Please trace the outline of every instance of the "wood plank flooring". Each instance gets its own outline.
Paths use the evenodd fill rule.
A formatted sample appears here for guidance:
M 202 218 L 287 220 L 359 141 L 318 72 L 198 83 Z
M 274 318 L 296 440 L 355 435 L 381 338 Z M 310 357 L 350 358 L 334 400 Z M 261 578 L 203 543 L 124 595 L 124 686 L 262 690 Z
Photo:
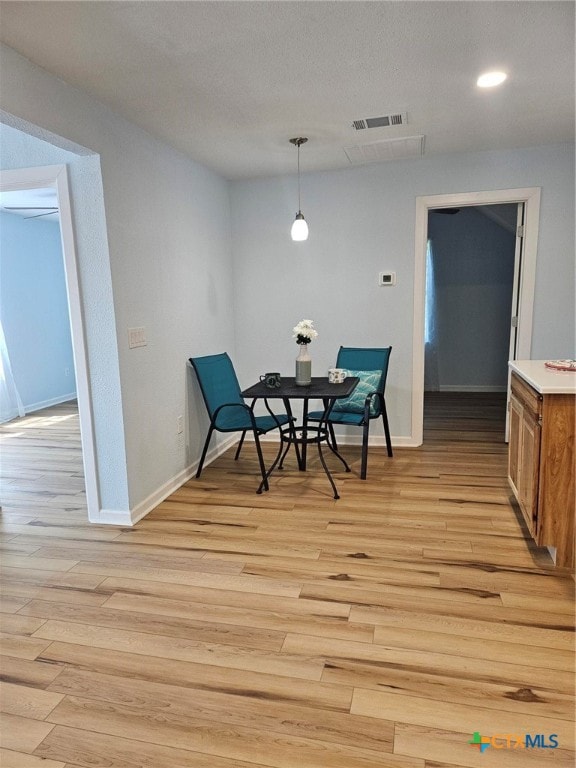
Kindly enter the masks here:
M 0 427 L 2 501 L 1 690 L 2 735 L 0 757 L 2 768 L 459 768 L 560 768 L 574 765 L 574 585 L 572 574 L 554 568 L 548 553 L 532 545 L 507 486 L 503 400 L 501 396 L 437 394 L 426 399 L 425 445 L 418 449 L 370 450 L 367 482 L 359 479 L 360 449 L 343 447 L 354 471 L 348 475 L 333 465 L 341 499 L 335 502 L 317 459 L 310 455 L 310 472 L 298 473 L 293 457 L 271 480 L 271 492 L 256 496 L 257 468 L 253 445 L 247 445 L 237 463 L 231 450 L 204 470 L 201 480 L 191 480 L 132 529 L 87 524 L 77 414 L 73 403 L 58 406 Z M 555 733 L 558 748 L 518 747 L 515 735 L 540 734 L 546 745 Z M 475 733 L 496 739 L 484 752 L 471 742 Z M 274 446 L 265 445 L 266 457 L 273 457 Z

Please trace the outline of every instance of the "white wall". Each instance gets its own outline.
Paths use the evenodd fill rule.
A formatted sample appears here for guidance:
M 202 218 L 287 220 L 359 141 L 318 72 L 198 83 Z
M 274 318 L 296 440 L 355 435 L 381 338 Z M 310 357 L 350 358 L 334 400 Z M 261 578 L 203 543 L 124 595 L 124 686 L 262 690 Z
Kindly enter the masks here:
M 76 387 L 63 259 L 58 222 L 0 212 L 0 311 L 14 379 L 26 413 L 76 398 Z M 15 417 L 17 413 L 0 413 L 0 421 Z
M 527 187 L 542 187 L 532 358 L 574 357 L 574 147 L 564 145 L 517 150 L 434 156 L 302 176 L 302 209 L 310 226 L 310 238 L 304 243 L 293 243 L 288 236 L 297 201 L 296 177 L 285 177 L 233 182 L 232 186 L 233 240 L 235 269 L 237 348 L 244 380 L 251 380 L 265 368 L 293 375 L 296 346 L 291 338 L 291 327 L 304 316 L 314 319 L 320 336 L 311 346 L 314 373 L 321 375 L 334 360 L 339 345 L 393 345 L 386 393 L 392 434 L 400 443 L 412 436 L 411 409 L 415 203 L 416 196 Z M 396 287 L 377 287 L 377 277 L 380 270 L 396 270 Z M 313 142 L 308 142 L 307 153 L 313 152 Z
M 70 165 L 74 217 L 83 297 L 102 502 L 103 508 L 112 512 L 141 514 L 167 489 L 185 475 L 199 454 L 206 421 L 196 385 L 186 365 L 189 356 L 224 350 L 234 353 L 233 296 L 230 241 L 230 209 L 227 182 L 111 112 L 103 105 L 33 65 L 4 45 L 1 50 L 3 110 L 44 130 L 43 137 L 57 144 L 60 136 L 94 154 Z M 27 140 L 5 160 L 10 168 L 58 162 L 53 156 L 38 162 Z M 129 351 L 127 328 L 145 326 L 149 345 Z M 184 435 L 177 435 L 177 418 L 181 413 L 190 423 Z M 85 164 L 101 166 L 101 185 L 89 174 Z

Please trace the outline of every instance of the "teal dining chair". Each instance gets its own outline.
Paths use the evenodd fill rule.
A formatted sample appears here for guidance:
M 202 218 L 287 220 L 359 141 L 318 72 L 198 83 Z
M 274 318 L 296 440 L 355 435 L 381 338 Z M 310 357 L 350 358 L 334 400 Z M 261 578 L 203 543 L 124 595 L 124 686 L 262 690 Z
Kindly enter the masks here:
M 388 457 L 393 456 L 385 398 L 385 390 L 390 356 L 392 347 L 376 348 L 340 347 L 335 367 L 345 369 L 348 375 L 358 377 L 360 381 L 353 393 L 349 397 L 336 400 L 327 420 L 331 441 L 337 449 L 334 425 L 358 426 L 363 428 L 362 443 L 361 479 L 366 479 L 367 469 L 369 431 L 371 420 L 382 418 Z M 312 421 L 321 421 L 324 413 L 316 411 L 309 414 L 308 419 Z
M 275 429 L 279 429 L 290 421 L 287 414 L 275 415 L 265 401 L 269 415 L 258 416 L 253 413 L 254 400 L 250 406 L 244 401 L 233 364 L 227 353 L 189 358 L 190 362 L 195 371 L 210 420 L 210 424 L 195 477 L 200 477 L 213 431 L 227 433 L 238 432 L 242 433 L 240 443 L 234 459 L 237 459 L 246 433 L 252 432 L 256 447 L 262 480 L 257 492 L 269 489 L 268 481 L 259 437 Z M 280 452 L 283 447 L 280 440 Z

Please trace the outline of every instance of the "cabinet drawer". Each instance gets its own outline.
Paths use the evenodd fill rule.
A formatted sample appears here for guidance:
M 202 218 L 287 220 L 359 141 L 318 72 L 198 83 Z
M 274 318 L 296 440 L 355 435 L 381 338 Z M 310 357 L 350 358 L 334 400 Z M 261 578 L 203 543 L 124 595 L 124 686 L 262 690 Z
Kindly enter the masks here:
M 511 380 L 511 392 L 521 403 L 524 408 L 532 415 L 535 420 L 539 420 L 542 413 L 542 403 L 543 397 L 512 371 Z

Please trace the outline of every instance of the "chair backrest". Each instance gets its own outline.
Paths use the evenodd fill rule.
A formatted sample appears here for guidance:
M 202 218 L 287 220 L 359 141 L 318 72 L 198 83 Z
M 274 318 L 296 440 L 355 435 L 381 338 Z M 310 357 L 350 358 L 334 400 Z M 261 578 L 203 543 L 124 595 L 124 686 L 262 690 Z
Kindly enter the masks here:
M 340 347 L 337 358 L 336 367 L 360 371 L 372 371 L 381 370 L 382 373 L 377 391 L 384 395 L 390 355 L 392 346 L 383 348 L 370 348 Z
M 238 380 L 232 362 L 227 353 L 220 354 L 190 358 L 190 362 L 195 370 L 206 406 L 211 419 L 217 408 L 224 404 L 244 404 Z

